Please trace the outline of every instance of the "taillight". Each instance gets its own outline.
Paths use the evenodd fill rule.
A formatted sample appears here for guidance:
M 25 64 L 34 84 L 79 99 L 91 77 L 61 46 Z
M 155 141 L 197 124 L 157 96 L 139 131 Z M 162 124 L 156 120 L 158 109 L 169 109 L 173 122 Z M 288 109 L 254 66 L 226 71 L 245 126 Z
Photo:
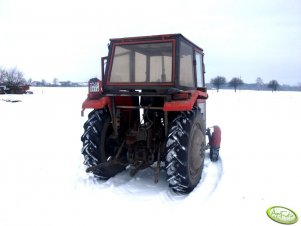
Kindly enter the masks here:
M 88 98 L 91 99 L 96 99 L 100 97 L 102 92 L 102 81 L 100 81 L 100 80 L 96 78 L 93 78 L 89 80 L 88 85 L 89 91 Z

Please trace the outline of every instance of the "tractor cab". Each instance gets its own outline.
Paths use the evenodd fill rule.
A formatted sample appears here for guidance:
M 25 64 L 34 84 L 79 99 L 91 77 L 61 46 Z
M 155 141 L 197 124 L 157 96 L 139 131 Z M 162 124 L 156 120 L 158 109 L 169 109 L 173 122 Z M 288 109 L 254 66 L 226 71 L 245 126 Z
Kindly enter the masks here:
M 196 89 L 205 90 L 203 54 L 203 50 L 180 34 L 174 34 L 172 35 L 163 35 L 143 37 L 128 38 L 112 39 L 110 40 L 108 57 L 102 57 L 102 88 L 103 94 L 109 93 L 122 94 L 128 94 L 137 90 L 148 92 L 155 94 L 169 94 L 178 93 L 181 91 L 195 90 Z M 89 89 L 93 92 L 96 89 Z
M 97 177 L 105 180 L 130 167 L 133 176 L 138 170 L 154 166 L 156 174 L 155 181 L 158 181 L 162 162 L 166 170 L 169 186 L 175 191 L 181 193 L 187 193 L 193 190 L 200 180 L 204 162 L 206 148 L 215 149 L 213 162 L 217 160 L 220 140 L 215 137 L 220 134 L 219 128 L 215 129 L 215 133 L 211 133 L 210 129 L 206 129 L 206 100 L 208 96 L 206 91 L 204 75 L 203 50 L 180 34 L 161 35 L 110 39 L 108 56 L 102 58 L 102 79 L 94 78 L 88 81 L 89 91 L 88 96 L 83 105 L 82 115 L 86 108 L 94 109 L 88 114 L 88 119 L 84 126 L 85 131 L 82 137 L 83 147 L 82 152 L 85 158 L 84 163 L 87 167 L 87 172 L 91 172 Z M 206 146 L 206 134 L 210 143 Z

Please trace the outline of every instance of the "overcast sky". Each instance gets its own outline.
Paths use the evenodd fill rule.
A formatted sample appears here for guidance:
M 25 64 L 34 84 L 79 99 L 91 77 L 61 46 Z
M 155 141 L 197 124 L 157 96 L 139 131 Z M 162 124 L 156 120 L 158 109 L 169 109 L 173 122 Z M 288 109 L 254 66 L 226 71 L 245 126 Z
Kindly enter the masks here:
M 51 83 L 55 77 L 60 80 L 85 81 L 92 77 L 100 75 L 100 57 L 107 55 L 107 46 L 109 38 L 175 33 L 180 33 L 204 49 L 207 83 L 213 77 L 220 75 L 226 77 L 228 81 L 233 77 L 241 77 L 247 83 L 255 82 L 257 77 L 261 77 L 266 83 L 273 79 L 277 79 L 279 83 L 293 85 L 301 82 L 301 0 L 220 0 L 190 0 L 180 1 L 154 0 L 150 1 L 134 0 L 112 0 L 108 1 L 92 0 L 77 1 L 73 0 L 0 0 L 0 66 L 6 68 L 15 67 L 24 72 L 26 78 L 37 80 L 45 79 Z

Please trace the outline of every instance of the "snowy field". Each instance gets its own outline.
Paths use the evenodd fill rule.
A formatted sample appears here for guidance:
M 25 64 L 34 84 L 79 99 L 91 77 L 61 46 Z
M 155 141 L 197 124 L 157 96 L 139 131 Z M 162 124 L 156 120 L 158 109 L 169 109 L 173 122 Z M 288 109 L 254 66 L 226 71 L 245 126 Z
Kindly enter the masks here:
M 241 91 L 223 90 L 218 93 L 210 90 L 207 111 L 207 126 L 218 125 L 222 128 L 222 144 L 220 162 L 212 163 L 207 156 L 201 182 L 193 192 L 186 196 L 177 195 L 170 191 L 165 180 L 165 172 L 161 173 L 159 184 L 153 184 L 153 171 L 149 170 L 140 171 L 133 179 L 126 171 L 105 182 L 98 181 L 86 174 L 81 153 L 81 143 L 80 139 L 88 111 L 84 118 L 80 117 L 81 105 L 87 94 L 87 88 L 32 88 L 34 95 L 0 95 L 0 226 L 16 225 L 20 226 L 97 225 L 202 225 L 206 226 L 239 225 L 266 226 L 279 224 L 267 218 L 266 211 L 270 206 L 279 205 L 291 208 L 301 217 L 301 150 L 300 146 L 301 110 L 301 92 L 289 92 Z M 21 102 L 6 102 L 9 100 L 20 100 Z M 296 225 L 301 225 L 300 220 Z

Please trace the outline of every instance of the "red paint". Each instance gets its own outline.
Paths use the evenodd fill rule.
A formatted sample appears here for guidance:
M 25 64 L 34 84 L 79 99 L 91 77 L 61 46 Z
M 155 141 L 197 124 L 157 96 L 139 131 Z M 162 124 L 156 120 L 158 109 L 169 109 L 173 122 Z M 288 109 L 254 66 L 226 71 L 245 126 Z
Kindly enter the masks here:
M 107 106 L 107 105 L 111 103 L 111 101 L 109 97 L 105 96 L 106 97 L 101 97 L 100 99 L 94 100 L 87 99 L 83 102 L 82 106 L 83 110 L 88 108 L 93 109 L 102 109 Z
M 132 99 L 132 97 L 130 96 L 116 96 L 115 99 L 115 103 L 118 107 L 118 105 L 127 106 L 132 106 L 134 105 Z
M 198 98 L 201 99 L 207 99 L 208 96 L 206 92 L 196 90 L 191 92 L 191 96 L 189 99 L 185 100 L 178 100 L 167 102 L 165 102 L 163 107 L 163 111 L 188 111 L 192 109 Z
M 220 147 L 221 139 L 221 130 L 218 126 L 214 126 L 213 129 L 214 129 L 212 134 L 211 147 L 217 149 L 221 148 Z

